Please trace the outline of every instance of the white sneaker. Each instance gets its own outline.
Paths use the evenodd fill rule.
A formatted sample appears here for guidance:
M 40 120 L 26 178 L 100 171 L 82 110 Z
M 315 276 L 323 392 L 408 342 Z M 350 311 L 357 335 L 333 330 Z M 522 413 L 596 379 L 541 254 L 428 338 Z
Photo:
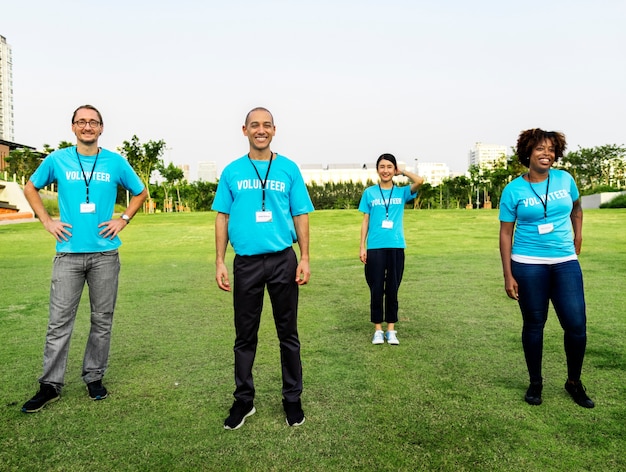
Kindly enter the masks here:
M 396 336 L 397 331 L 393 330 L 394 331 L 387 331 L 385 335 L 388 344 L 393 345 L 399 345 L 399 341 Z
M 372 344 L 376 344 L 375 345 L 384 343 L 384 339 L 383 332 L 382 330 L 379 330 L 375 331 L 372 341 Z

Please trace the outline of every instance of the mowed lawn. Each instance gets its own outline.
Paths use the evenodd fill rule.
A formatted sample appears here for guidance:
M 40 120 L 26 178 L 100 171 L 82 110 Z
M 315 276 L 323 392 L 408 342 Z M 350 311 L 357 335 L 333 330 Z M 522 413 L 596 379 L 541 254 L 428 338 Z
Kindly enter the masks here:
M 497 210 L 406 211 L 406 268 L 400 292 L 399 346 L 371 345 L 372 326 L 369 320 L 369 294 L 358 255 L 361 214 L 355 210 L 318 211 L 311 215 L 311 283 L 301 289 L 299 321 L 304 373 L 303 405 L 307 421 L 298 429 L 286 426 L 282 409 L 280 359 L 268 298 L 264 309 L 255 371 L 257 413 L 238 431 L 224 431 L 222 424 L 233 399 L 233 332 L 232 295 L 218 290 L 214 280 L 214 213 L 138 215 L 122 234 L 122 269 L 109 369 L 104 381 L 111 394 L 105 401 L 90 402 L 80 374 L 90 315 L 86 291 L 76 321 L 62 399 L 36 414 L 21 414 L 21 405 L 35 393 L 41 369 L 54 241 L 38 222 L 0 226 L 0 471 L 170 471 L 174 470 L 243 471 L 391 471 L 434 470 L 457 471 L 626 471 L 626 210 L 591 210 L 584 213 L 583 251 L 580 258 L 585 280 L 588 314 L 588 348 L 582 378 L 597 406 L 590 411 L 577 406 L 562 389 L 566 376 L 561 329 L 552 310 L 546 327 L 544 357 L 544 404 L 533 408 L 522 400 L 528 382 L 520 340 L 521 318 L 517 304 L 504 293 L 499 256 Z

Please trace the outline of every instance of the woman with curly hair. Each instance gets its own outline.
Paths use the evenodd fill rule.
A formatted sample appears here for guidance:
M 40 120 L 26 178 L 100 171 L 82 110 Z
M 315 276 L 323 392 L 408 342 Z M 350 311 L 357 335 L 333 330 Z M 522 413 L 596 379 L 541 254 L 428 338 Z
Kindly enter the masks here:
M 530 129 L 520 133 L 517 144 L 517 155 L 521 164 L 528 168 L 528 172 L 511 181 L 503 191 L 500 204 L 500 249 L 506 293 L 509 297 L 518 301 L 523 318 L 522 341 L 530 382 L 524 401 L 532 405 L 541 405 L 543 384 L 542 369 L 543 335 L 550 300 L 564 332 L 564 347 L 566 356 L 568 377 L 564 387 L 577 404 L 586 408 L 594 408 L 594 403 L 588 396 L 580 379 L 586 346 L 586 311 L 582 274 L 578 258 L 581 249 L 583 215 L 579 192 L 572 176 L 564 170 L 552 169 L 553 164 L 562 156 L 566 148 L 566 140 L 563 133 L 538 129 Z

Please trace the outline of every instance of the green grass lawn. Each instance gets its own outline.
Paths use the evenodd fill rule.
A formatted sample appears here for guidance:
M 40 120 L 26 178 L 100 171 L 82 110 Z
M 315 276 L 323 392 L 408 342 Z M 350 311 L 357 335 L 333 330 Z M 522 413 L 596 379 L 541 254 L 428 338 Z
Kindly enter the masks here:
M 311 283 L 301 289 L 299 321 L 304 373 L 303 405 L 307 420 L 302 427 L 288 428 L 282 410 L 279 350 L 267 299 L 255 368 L 257 413 L 238 431 L 225 431 L 222 425 L 233 399 L 233 332 L 232 295 L 218 290 L 214 280 L 214 213 L 138 215 L 122 235 L 122 272 L 109 369 L 104 381 L 111 395 L 105 401 L 91 402 L 79 374 L 88 327 L 88 298 L 85 292 L 76 322 L 62 399 L 38 413 L 26 415 L 19 408 L 36 391 L 46 327 L 53 240 L 38 222 L 0 226 L 0 471 L 142 471 L 153 470 L 330 471 L 436 470 L 455 471 L 626 471 L 626 333 L 624 277 L 626 273 L 626 210 L 585 211 L 583 251 L 581 255 L 588 307 L 588 348 L 582 377 L 597 407 L 590 411 L 577 406 L 562 388 L 566 378 L 561 329 L 552 311 L 545 333 L 543 405 L 533 408 L 523 401 L 527 377 L 520 340 L 521 318 L 518 307 L 504 292 L 498 248 L 498 211 L 407 211 L 405 221 L 407 243 L 405 276 L 400 291 L 399 346 L 372 346 L 368 291 L 359 259 L 360 214 L 355 210 L 317 211 L 311 215 Z

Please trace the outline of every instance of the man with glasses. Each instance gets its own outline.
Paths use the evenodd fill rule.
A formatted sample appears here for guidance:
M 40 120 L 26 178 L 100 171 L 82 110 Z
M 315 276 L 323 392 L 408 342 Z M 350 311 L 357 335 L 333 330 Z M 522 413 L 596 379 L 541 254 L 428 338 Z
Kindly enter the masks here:
M 91 327 L 83 359 L 82 376 L 91 400 L 103 400 L 108 394 L 102 382 L 108 363 L 113 315 L 117 294 L 120 265 L 118 248 L 121 244 L 118 234 L 126 227 L 145 200 L 147 192 L 141 180 L 126 160 L 121 155 L 99 147 L 98 140 L 103 131 L 103 121 L 100 112 L 92 105 L 83 105 L 74 112 L 72 119 L 72 130 L 78 140 L 76 146 L 60 149 L 47 156 L 25 186 L 24 194 L 44 227 L 57 240 L 50 293 L 49 320 L 44 350 L 43 373 L 39 379 L 40 389 L 21 409 L 26 413 L 38 412 L 46 405 L 59 399 L 64 380 L 70 341 L 77 310 L 85 282 L 88 284 L 91 309 Z M 60 220 L 53 219 L 45 209 L 39 190 L 53 182 L 57 183 Z M 121 218 L 112 218 L 119 185 L 134 194 Z

